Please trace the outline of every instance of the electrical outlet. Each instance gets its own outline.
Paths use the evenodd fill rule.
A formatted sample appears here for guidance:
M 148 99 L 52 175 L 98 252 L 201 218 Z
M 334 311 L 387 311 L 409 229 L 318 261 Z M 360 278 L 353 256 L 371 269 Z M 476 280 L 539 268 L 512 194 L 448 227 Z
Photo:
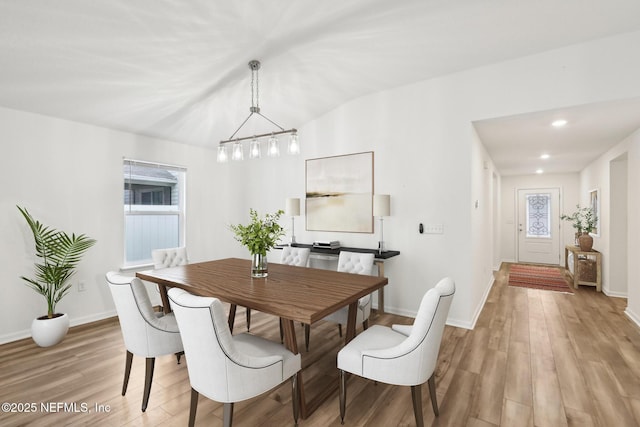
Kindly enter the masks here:
M 79 281 L 77 286 L 78 288 L 78 292 L 82 292 L 86 291 L 85 283 L 81 281 Z

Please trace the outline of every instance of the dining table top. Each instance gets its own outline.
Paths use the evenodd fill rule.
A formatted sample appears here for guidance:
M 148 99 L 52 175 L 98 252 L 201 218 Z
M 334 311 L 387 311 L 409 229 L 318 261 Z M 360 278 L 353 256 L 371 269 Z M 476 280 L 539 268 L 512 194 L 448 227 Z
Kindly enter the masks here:
M 199 296 L 216 297 L 223 301 L 295 321 L 311 324 L 386 285 L 389 280 L 384 277 L 372 276 L 272 263 L 268 264 L 268 276 L 264 278 L 251 278 L 251 260 L 235 258 L 227 258 L 218 260 L 195 263 L 175 267 L 137 272 L 136 277 L 168 287 L 179 287 Z

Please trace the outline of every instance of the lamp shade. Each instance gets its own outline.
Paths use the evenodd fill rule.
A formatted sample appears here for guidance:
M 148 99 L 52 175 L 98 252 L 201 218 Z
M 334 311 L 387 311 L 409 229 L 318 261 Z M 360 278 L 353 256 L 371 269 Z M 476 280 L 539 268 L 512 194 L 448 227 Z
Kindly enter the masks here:
M 381 217 L 386 216 L 390 216 L 390 195 L 381 194 L 377 194 L 373 196 L 373 216 Z
M 299 216 L 300 214 L 300 199 L 298 198 L 287 198 L 286 201 L 285 211 L 285 215 L 290 216 Z

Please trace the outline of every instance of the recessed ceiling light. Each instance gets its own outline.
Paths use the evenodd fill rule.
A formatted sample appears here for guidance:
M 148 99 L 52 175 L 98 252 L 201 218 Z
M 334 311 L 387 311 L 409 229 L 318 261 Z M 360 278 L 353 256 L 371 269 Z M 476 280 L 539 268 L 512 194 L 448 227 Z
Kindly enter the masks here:
M 551 156 L 550 155 L 545 153 L 546 154 L 543 154 L 539 157 L 542 159 L 547 159 Z
M 536 174 L 542 174 L 544 172 L 543 169 L 537 169 L 536 172 Z
M 562 127 L 566 125 L 568 120 L 560 119 L 552 122 L 552 126 L 555 127 Z

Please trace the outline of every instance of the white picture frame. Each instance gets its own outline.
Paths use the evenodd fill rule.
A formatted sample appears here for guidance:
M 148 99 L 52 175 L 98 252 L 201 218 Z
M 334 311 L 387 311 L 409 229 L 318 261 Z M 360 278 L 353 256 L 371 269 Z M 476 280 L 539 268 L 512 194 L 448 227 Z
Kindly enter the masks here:
M 598 187 L 589 191 L 589 206 L 593 211 L 596 217 L 596 223 L 595 228 L 589 233 L 593 236 L 600 237 L 600 197 L 599 195 L 600 191 Z

